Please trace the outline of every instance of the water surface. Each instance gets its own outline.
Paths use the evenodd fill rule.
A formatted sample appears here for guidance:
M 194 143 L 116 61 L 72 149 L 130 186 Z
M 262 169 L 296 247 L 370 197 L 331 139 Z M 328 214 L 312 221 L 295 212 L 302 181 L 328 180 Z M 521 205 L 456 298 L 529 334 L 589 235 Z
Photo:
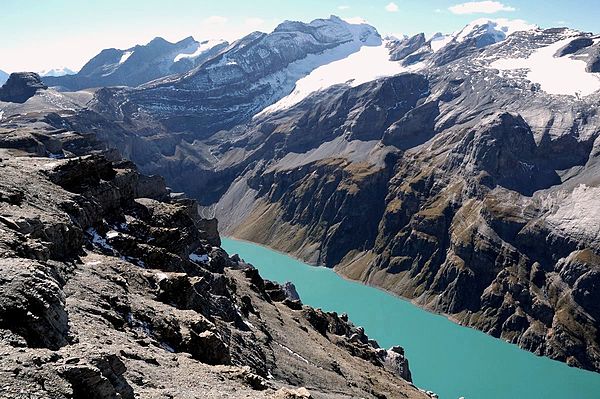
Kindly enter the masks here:
M 405 348 L 415 384 L 421 388 L 439 393 L 441 399 L 522 399 L 600 399 L 600 374 L 572 368 L 563 363 L 538 356 L 476 330 L 457 325 L 444 317 L 425 311 L 406 301 L 377 289 L 343 279 L 330 269 L 311 266 L 285 255 L 255 244 L 224 238 L 221 246 L 231 254 L 238 253 L 243 259 L 257 267 L 264 278 L 280 282 L 293 281 L 304 303 L 330 311 L 346 312 L 355 324 L 364 326 L 369 337 L 377 340 L 383 348 L 399 344 Z

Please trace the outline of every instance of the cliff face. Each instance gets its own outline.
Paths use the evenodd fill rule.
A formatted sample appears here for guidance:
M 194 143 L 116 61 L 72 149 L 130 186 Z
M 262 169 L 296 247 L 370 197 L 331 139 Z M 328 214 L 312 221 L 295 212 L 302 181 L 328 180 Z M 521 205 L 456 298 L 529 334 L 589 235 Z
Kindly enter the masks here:
M 142 176 L 131 163 L 97 149 L 98 143 L 75 132 L 57 132 L 35 115 L 23 115 L 11 121 L 20 128 L 0 131 L 0 137 L 12 136 L 11 145 L 0 148 L 0 345 L 2 352 L 0 378 L 3 394 L 14 398 L 22 391 L 34 396 L 56 398 L 211 397 L 304 398 L 313 397 L 427 397 L 410 383 L 410 372 L 401 348 L 381 349 L 345 317 L 305 306 L 291 294 L 293 290 L 262 279 L 255 269 L 236 257 L 230 258 L 220 247 L 216 221 L 199 218 L 196 202 L 166 190 L 163 178 Z M 96 153 L 57 160 L 40 155 L 56 152 L 57 142 L 64 146 L 75 141 L 80 151 Z

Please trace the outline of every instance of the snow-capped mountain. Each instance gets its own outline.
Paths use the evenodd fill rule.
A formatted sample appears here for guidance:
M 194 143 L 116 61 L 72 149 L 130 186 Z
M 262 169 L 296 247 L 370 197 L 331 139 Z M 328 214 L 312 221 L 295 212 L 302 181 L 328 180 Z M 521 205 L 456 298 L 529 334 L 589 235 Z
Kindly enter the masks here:
M 391 41 L 389 46 L 394 60 L 401 61 L 405 65 L 410 65 L 423 61 L 431 61 L 435 64 L 439 65 L 453 61 L 464 56 L 468 53 L 476 52 L 480 49 L 500 42 L 516 32 L 531 31 L 538 27 L 521 20 L 489 19 L 484 18 L 475 20 L 461 29 L 451 34 L 436 33 L 428 41 L 422 33 L 409 38 Z
M 248 119 L 268 106 L 290 94 L 301 78 L 305 77 L 320 67 L 359 58 L 364 63 L 372 52 L 383 65 L 372 64 L 370 78 L 375 78 L 380 75 L 399 73 L 401 69 L 387 64 L 387 54 L 379 33 L 371 26 L 363 23 L 353 24 L 334 16 L 328 19 L 320 19 L 307 23 L 285 21 L 269 34 L 255 32 L 233 43 L 215 56 L 189 72 L 160 79 L 133 90 L 114 90 L 111 95 L 115 97 L 126 96 L 131 103 L 135 103 L 144 114 L 160 120 L 172 130 L 192 130 L 200 134 L 209 135 L 220 129 L 228 128 Z M 332 84 L 355 78 L 347 69 L 352 67 L 352 62 L 342 67 L 346 75 L 339 75 L 340 68 L 334 68 L 329 71 L 337 75 Z M 387 69 L 382 73 L 376 72 L 379 67 Z M 186 119 L 178 116 L 183 112 L 187 114 Z M 314 82 L 307 82 L 307 86 L 314 86 Z M 346 76 L 339 82 L 339 76 Z
M 44 74 L 44 82 L 50 86 L 58 86 L 68 90 L 78 90 L 91 87 L 114 86 L 136 86 L 171 74 L 186 72 L 227 46 L 227 42 L 219 41 L 206 41 L 199 43 L 191 37 L 186 38 L 176 43 L 171 43 L 161 38 L 157 37 L 145 45 L 140 45 L 124 50 L 114 49 L 105 49 L 83 66 L 77 74 L 62 76 Z
M 73 75 L 78 73 L 68 68 L 69 67 L 62 67 L 54 68 L 40 71 L 38 72 L 39 76 L 44 77 L 57 77 L 67 75 Z

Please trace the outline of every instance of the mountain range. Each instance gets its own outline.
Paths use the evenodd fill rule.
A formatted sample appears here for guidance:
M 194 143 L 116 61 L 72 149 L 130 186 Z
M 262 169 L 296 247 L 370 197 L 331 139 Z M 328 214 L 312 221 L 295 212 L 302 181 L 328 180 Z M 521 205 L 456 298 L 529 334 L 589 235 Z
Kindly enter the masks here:
M 585 369 L 600 371 L 600 195 L 599 164 L 600 154 L 600 35 L 563 28 L 542 29 L 519 21 L 478 19 L 454 34 L 384 39 L 371 25 L 350 23 L 334 16 L 308 23 L 285 21 L 270 33 L 255 32 L 232 43 L 204 44 L 188 38 L 173 45 L 161 39 L 127 50 L 104 50 L 75 75 L 42 78 L 48 88 L 36 86 L 24 103 L 11 101 L 5 85 L 0 124 L 25 128 L 35 122 L 59 132 L 77 132 L 113 148 L 136 165 L 142 173 L 163 175 L 169 187 L 195 198 L 203 219 L 217 218 L 222 234 L 260 243 L 315 264 L 330 267 L 343 276 L 388 290 L 424 307 L 536 353 Z M 73 156 L 67 145 L 56 145 L 48 152 L 59 158 Z
M 227 47 L 228 43 L 220 40 L 197 42 L 190 36 L 176 43 L 171 43 L 159 37 L 154 39 L 145 45 L 138 45 L 128 49 L 122 50 L 112 48 L 103 50 L 84 65 L 78 73 L 50 73 L 40 74 L 46 84 L 70 91 L 103 86 L 136 86 L 171 74 L 187 72 L 205 60 L 215 55 L 221 50 Z

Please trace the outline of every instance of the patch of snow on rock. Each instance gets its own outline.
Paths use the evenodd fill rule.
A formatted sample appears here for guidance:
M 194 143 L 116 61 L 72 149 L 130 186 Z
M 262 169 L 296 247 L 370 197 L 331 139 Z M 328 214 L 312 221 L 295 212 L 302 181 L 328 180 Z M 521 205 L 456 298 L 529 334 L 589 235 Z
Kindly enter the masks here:
M 389 50 L 383 41 L 379 41 L 379 45 L 370 45 L 362 46 L 358 51 L 338 60 L 322 65 L 313 70 L 307 75 L 297 81 L 294 91 L 274 104 L 266 108 L 261 114 L 288 108 L 298 103 L 313 93 L 337 84 L 347 84 L 353 87 L 376 79 L 381 77 L 392 76 L 400 73 L 418 69 L 420 66 L 403 67 L 400 62 L 390 60 Z M 344 51 L 345 44 L 337 47 L 338 51 Z M 304 65 L 295 65 L 295 68 L 307 69 Z M 307 56 L 304 62 L 311 62 Z
M 133 53 L 133 51 L 125 51 L 119 61 L 119 64 L 123 64 Z
M 502 70 L 528 69 L 527 79 L 534 83 L 538 83 L 546 93 L 558 95 L 583 96 L 589 95 L 600 89 L 600 73 L 591 73 L 586 71 L 586 61 L 578 60 L 570 56 L 557 57 L 553 56 L 558 50 L 572 41 L 573 36 L 537 50 L 527 58 L 501 59 L 491 63 L 491 68 Z
M 192 53 L 183 53 L 179 54 L 174 58 L 173 62 L 177 62 L 184 58 L 188 58 L 192 59 L 198 57 L 203 53 L 207 51 L 220 44 L 224 43 L 224 40 L 206 40 L 206 41 L 199 43 L 197 49 Z

